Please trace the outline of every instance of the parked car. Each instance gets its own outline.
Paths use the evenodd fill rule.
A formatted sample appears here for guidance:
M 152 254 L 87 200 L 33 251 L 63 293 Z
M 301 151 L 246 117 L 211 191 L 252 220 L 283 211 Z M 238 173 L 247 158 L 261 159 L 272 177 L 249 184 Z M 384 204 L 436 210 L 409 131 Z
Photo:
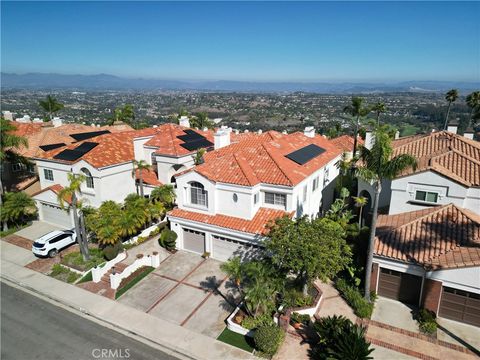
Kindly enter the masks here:
M 33 243 L 32 250 L 33 253 L 38 256 L 42 256 L 55 257 L 58 253 L 61 250 L 76 242 L 76 235 L 75 231 L 71 230 L 55 230 L 44 235 L 38 239 Z

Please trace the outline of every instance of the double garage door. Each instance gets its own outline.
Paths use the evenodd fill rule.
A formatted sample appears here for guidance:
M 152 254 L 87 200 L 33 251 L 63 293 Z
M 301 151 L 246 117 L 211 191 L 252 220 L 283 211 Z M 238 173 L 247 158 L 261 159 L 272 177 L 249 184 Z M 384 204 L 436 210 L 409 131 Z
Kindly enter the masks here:
M 418 305 L 422 283 L 422 277 L 404 273 L 388 269 L 382 268 L 380 270 L 378 288 L 378 294 L 382 296 L 400 301 L 409 304 Z
M 443 287 L 439 311 L 439 316 L 473 325 L 480 327 L 480 294 L 476 294 L 460 290 L 447 287 Z
M 68 211 L 65 210 L 58 206 L 51 205 L 46 203 L 41 203 L 41 209 L 43 218 L 41 219 L 44 221 L 69 229 L 73 228 L 71 217 Z

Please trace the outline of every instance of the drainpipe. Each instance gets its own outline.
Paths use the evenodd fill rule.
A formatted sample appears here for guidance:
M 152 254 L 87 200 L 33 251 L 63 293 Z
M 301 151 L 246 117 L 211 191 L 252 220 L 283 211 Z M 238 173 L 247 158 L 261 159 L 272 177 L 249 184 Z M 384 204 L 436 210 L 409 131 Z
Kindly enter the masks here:
M 427 270 L 424 268 L 422 269 L 424 270 L 423 273 L 421 286 L 420 293 L 419 301 L 418 305 L 420 309 L 422 306 L 422 300 L 424 288 L 424 286 L 426 275 Z

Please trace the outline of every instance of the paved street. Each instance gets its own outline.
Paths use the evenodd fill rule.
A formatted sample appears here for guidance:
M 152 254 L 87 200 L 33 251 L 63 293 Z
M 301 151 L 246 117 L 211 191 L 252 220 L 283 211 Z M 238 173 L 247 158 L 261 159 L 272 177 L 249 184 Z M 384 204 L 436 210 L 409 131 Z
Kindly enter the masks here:
M 98 359 L 120 359 L 141 360 L 145 359 L 160 360 L 172 360 L 176 358 L 81 317 L 7 285 L 1 282 L 1 356 L 2 360 L 61 359 L 69 360 Z

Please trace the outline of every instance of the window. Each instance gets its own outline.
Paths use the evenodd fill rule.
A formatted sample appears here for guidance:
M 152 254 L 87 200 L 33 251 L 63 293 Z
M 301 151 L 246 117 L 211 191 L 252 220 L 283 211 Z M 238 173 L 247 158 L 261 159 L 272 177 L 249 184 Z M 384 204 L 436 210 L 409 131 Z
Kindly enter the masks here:
M 324 188 L 329 182 L 329 168 L 325 168 L 324 179 L 323 184 Z
M 303 190 L 303 202 L 306 202 L 307 198 L 308 188 L 308 186 L 305 186 Z
M 21 163 L 14 163 L 13 165 L 12 163 L 12 168 L 13 172 L 19 172 L 25 169 L 25 165 Z
M 312 191 L 314 191 L 318 188 L 319 184 L 319 177 L 317 176 L 318 177 L 314 178 L 312 187 Z
M 27 166 L 27 171 L 30 173 L 35 174 L 35 166 L 34 164 L 30 164 L 28 165 Z
M 272 193 L 266 192 L 265 195 L 265 203 L 269 204 L 278 205 L 285 207 L 286 207 L 286 195 L 284 194 Z
M 89 170 L 85 168 L 83 168 L 82 167 L 81 172 L 85 175 L 86 179 L 85 183 L 87 188 L 94 189 L 94 181 L 92 176 Z
M 435 203 L 439 202 L 438 201 L 438 193 L 433 192 L 421 191 L 417 190 L 415 194 L 415 200 L 420 201 Z
M 57 243 L 57 242 L 66 238 L 70 236 L 69 234 L 64 234 L 60 235 L 50 240 L 49 239 L 49 244 Z
M 233 201 L 236 203 L 238 200 L 238 196 L 235 192 L 233 195 Z
M 50 181 L 54 181 L 53 172 L 52 170 L 48 169 L 44 169 L 44 175 L 45 179 Z
M 257 204 L 258 202 L 259 195 L 258 197 L 259 194 L 257 193 L 255 194 L 254 195 L 254 204 Z
M 204 186 L 201 184 L 197 182 L 194 182 L 190 183 L 190 202 L 193 204 L 202 206 L 207 207 L 208 205 L 208 201 L 207 196 L 208 192 L 204 190 Z

